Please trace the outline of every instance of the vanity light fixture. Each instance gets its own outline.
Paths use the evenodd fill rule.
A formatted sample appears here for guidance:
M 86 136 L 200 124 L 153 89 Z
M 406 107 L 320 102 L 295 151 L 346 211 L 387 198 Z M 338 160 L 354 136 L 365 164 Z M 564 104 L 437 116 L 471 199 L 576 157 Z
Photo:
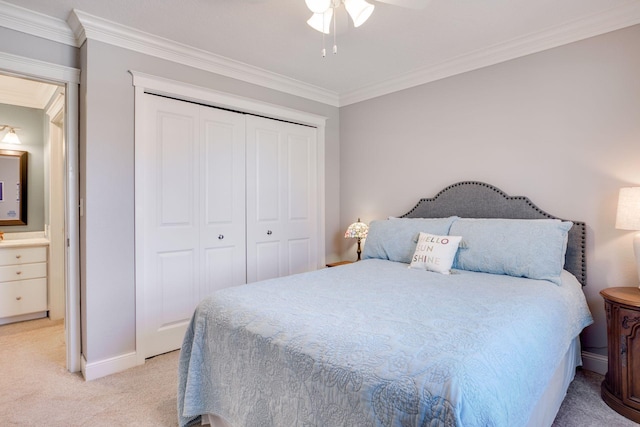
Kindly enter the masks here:
M 8 125 L 0 125 L 0 131 L 4 131 L 5 129 L 9 128 L 9 130 L 3 138 L 2 141 L 3 143 L 14 144 L 21 144 L 21 142 L 18 137 L 15 131 L 15 130 L 19 130 L 19 128 Z

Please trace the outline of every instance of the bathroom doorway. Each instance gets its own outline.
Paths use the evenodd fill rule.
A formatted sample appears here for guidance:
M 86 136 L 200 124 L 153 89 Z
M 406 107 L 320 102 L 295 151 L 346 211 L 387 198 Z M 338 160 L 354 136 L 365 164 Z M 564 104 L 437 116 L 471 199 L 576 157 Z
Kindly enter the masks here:
M 77 92 L 78 88 L 77 69 L 64 70 L 65 78 L 61 79 L 58 71 L 55 76 L 49 76 L 45 66 L 41 75 L 31 73 L 27 75 L 11 70 L 0 69 L 0 123 L 12 126 L 21 144 L 11 144 L 0 142 L 0 149 L 24 151 L 29 152 L 27 225 L 3 226 L 1 230 L 10 238 L 41 236 L 48 242 L 47 261 L 47 317 L 54 323 L 64 322 L 64 329 L 56 329 L 63 335 L 66 349 L 65 359 L 67 371 L 78 372 L 81 366 L 78 266 L 79 262 L 78 251 L 77 154 Z M 29 72 L 35 68 L 29 65 Z

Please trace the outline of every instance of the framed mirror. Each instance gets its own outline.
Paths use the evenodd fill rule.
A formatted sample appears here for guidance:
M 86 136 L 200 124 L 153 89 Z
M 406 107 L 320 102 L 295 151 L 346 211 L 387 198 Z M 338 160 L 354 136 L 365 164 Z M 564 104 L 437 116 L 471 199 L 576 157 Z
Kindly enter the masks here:
M 27 160 L 28 152 L 11 150 L 0 150 L 0 226 L 27 225 Z

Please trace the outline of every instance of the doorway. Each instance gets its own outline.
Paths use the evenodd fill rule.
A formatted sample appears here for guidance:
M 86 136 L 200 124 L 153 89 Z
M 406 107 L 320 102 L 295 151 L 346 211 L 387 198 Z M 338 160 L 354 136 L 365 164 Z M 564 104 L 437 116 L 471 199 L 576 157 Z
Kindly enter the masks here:
M 81 350 L 80 345 L 79 253 L 78 213 L 78 122 L 77 121 L 79 70 L 6 54 L 0 57 L 0 105 L 7 113 L 13 108 L 17 116 L 8 113 L 4 118 L 18 120 L 20 116 L 32 114 L 40 118 L 42 144 L 39 148 L 37 144 L 15 146 L 15 150 L 32 151 L 40 166 L 39 177 L 27 185 L 36 187 L 34 192 L 39 199 L 33 212 L 29 209 L 28 215 L 35 220 L 27 220 L 27 225 L 15 230 L 10 227 L 4 227 L 4 233 L 42 233 L 49 241 L 47 307 L 49 317 L 53 320 L 64 320 L 64 338 L 66 350 L 66 369 L 72 372 L 80 371 Z M 3 61 L 4 56 L 11 56 L 10 61 Z

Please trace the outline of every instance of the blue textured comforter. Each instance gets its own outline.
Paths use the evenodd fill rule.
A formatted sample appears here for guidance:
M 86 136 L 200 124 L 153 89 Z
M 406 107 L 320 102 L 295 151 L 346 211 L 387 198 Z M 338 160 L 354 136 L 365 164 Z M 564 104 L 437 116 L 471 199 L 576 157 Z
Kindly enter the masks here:
M 205 412 L 218 415 L 236 427 L 267 426 L 517 426 L 527 424 L 531 411 L 573 338 L 592 321 L 580 284 L 566 271 L 561 286 L 545 281 L 462 271 L 445 275 L 407 268 L 407 264 L 371 259 L 349 265 L 220 290 L 200 303 L 186 334 L 180 356 L 178 400 L 179 425 L 186 425 Z

